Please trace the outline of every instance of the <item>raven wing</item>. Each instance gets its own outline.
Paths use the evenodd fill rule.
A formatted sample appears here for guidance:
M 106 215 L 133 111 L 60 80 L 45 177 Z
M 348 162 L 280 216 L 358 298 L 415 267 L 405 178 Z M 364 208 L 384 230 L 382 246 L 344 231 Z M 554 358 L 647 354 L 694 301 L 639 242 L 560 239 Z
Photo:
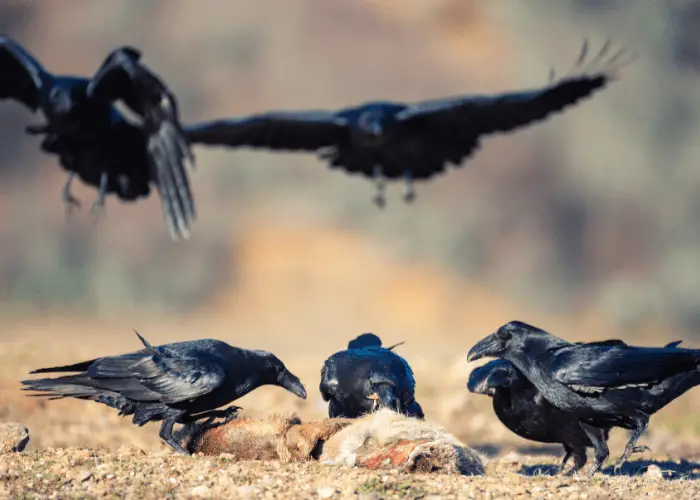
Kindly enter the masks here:
M 313 151 L 336 144 L 344 140 L 348 135 L 347 120 L 327 111 L 311 111 L 307 112 L 276 112 L 226 120 L 216 121 L 184 126 L 185 134 L 190 142 L 211 145 L 220 145 L 234 147 L 243 147 L 266 148 L 276 150 L 298 150 Z
M 42 89 L 51 82 L 52 77 L 35 58 L 16 42 L 7 36 L 0 36 L 0 99 L 14 99 L 35 111 L 40 107 L 40 94 Z
M 550 366 L 553 377 L 564 385 L 605 388 L 652 384 L 679 373 L 697 369 L 700 364 L 700 351 L 675 347 L 661 348 L 638 347 L 618 344 L 591 343 L 593 344 L 574 345 L 560 350 L 554 354 L 554 360 Z
M 482 135 L 500 132 L 507 132 L 544 119 L 553 113 L 561 111 L 604 87 L 613 77 L 613 65 L 618 64 L 623 52 L 619 52 L 606 61 L 612 71 L 583 72 L 576 76 L 568 76 L 555 83 L 543 88 L 490 96 L 466 96 L 427 101 L 411 105 L 396 115 L 396 120 L 407 126 L 429 127 L 460 140 L 473 142 Z M 610 44 L 606 43 L 598 54 L 588 63 L 588 67 L 600 62 L 609 50 Z M 587 43 L 585 43 L 576 66 L 581 67 L 587 54 Z
M 157 348 L 150 348 L 130 355 L 101 358 L 95 361 L 88 369 L 86 374 L 98 384 L 104 379 L 109 380 L 109 386 L 117 387 L 120 394 L 127 398 L 137 401 L 152 401 L 156 399 L 166 405 L 193 399 L 209 393 L 222 385 L 226 377 L 225 370 L 214 360 L 204 355 L 193 357 L 177 357 L 168 355 Z M 124 384 L 119 384 L 119 379 L 123 379 Z
M 147 138 L 149 156 L 151 167 L 151 176 L 159 192 L 167 225 L 174 241 L 181 237 L 185 239 L 190 237 L 189 225 L 195 218 L 195 208 L 187 174 L 187 165 L 193 168 L 194 160 L 188 142 L 179 122 L 177 100 L 162 80 L 140 62 L 141 53 L 132 47 L 122 47 L 110 53 L 89 83 L 87 91 L 90 97 L 113 102 L 121 100 L 143 119 L 143 128 Z

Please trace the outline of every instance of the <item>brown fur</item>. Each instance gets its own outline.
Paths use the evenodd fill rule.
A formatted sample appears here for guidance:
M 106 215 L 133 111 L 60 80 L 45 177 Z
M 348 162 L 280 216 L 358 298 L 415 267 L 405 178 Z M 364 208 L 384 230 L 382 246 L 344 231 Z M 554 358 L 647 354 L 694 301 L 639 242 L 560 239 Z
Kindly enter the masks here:
M 459 441 L 442 427 L 383 409 L 358 419 L 327 419 L 302 423 L 295 413 L 276 414 L 260 421 L 243 417 L 212 428 L 193 427 L 191 435 L 180 437 L 189 441 L 188 448 L 193 452 L 200 452 L 206 455 L 225 453 L 231 454 L 238 460 L 280 460 L 284 462 L 319 460 L 323 463 L 375 469 L 393 469 L 424 473 L 435 472 L 470 475 L 480 475 L 484 473 L 484 465 L 482 457 Z
M 288 456 L 285 461 L 304 461 L 318 458 L 323 447 L 328 439 L 342 429 L 353 423 L 353 419 L 344 419 L 338 418 L 313 421 L 290 428 L 285 437 L 285 448 L 288 452 Z
M 301 421 L 295 413 L 286 413 L 282 414 L 276 414 L 261 420 L 254 420 L 248 417 L 238 418 L 228 423 L 215 427 L 195 436 L 188 446 L 192 452 L 200 452 L 206 455 L 214 455 L 222 453 L 229 453 L 233 455 L 239 460 L 268 460 L 281 458 L 279 450 L 285 434 L 292 426 L 299 425 Z

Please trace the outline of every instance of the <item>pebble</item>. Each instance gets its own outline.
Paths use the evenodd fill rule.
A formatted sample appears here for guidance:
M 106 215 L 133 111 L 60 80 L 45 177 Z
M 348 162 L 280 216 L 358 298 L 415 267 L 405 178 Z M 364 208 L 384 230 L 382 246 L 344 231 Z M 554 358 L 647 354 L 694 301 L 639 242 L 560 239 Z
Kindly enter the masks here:
M 8 423 L 0 423 L 0 454 L 5 453 L 22 452 L 29 441 L 29 431 L 24 425 L 14 422 Z
M 663 473 L 661 469 L 658 465 L 652 464 L 647 469 L 644 475 L 647 478 L 658 480 L 659 479 L 663 479 Z
M 210 488 L 208 486 L 204 485 L 200 485 L 195 487 L 190 490 L 190 494 L 193 496 L 199 497 L 208 496 L 210 492 Z
M 320 498 L 325 499 L 331 498 L 336 492 L 336 491 L 335 487 L 331 487 L 329 486 L 327 487 L 322 487 L 317 489 L 317 493 Z

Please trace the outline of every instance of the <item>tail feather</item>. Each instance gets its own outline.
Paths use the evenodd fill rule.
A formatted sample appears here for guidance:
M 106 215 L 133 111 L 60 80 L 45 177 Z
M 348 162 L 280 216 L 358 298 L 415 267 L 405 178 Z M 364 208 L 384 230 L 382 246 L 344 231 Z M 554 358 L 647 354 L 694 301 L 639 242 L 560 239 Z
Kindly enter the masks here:
M 31 374 L 49 373 L 56 372 L 80 372 L 87 371 L 90 365 L 94 363 L 98 358 L 92 360 L 80 362 L 75 364 L 53 367 L 43 368 L 35 370 L 28 372 Z

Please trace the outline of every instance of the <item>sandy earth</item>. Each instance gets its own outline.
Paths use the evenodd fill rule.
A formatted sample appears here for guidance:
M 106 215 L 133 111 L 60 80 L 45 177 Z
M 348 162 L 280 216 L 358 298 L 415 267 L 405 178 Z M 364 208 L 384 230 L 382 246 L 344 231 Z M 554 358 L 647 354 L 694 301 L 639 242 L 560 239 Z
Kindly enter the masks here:
M 36 324 L 13 325 L 13 337 L 23 340 L 0 339 L 0 422 L 22 422 L 29 430 L 31 439 L 22 453 L 0 454 L 0 498 L 186 498 L 190 497 L 217 498 L 473 498 L 700 498 L 700 425 L 697 417 L 700 406 L 700 391 L 691 391 L 653 417 L 649 431 L 639 442 L 650 446 L 652 452 L 638 456 L 624 468 L 622 476 L 613 477 L 609 469 L 591 479 L 552 477 L 553 466 L 561 459 L 561 447 L 528 442 L 513 435 L 495 417 L 488 398 L 471 394 L 464 387 L 471 368 L 453 346 L 442 349 L 438 338 L 424 357 L 411 338 L 401 352 L 412 363 L 418 383 L 417 394 L 429 421 L 445 426 L 451 433 L 489 458 L 485 477 L 463 477 L 433 474 L 427 475 L 350 469 L 312 464 L 282 464 L 274 462 L 237 463 L 229 457 L 180 456 L 171 454 L 158 439 L 156 423 L 137 428 L 105 406 L 81 401 L 49 401 L 25 396 L 18 383 L 33 368 L 89 359 L 100 354 L 125 351 L 134 347 L 134 339 L 123 334 L 122 328 L 92 323 L 81 328 L 102 330 L 99 340 L 90 340 L 79 327 L 54 322 L 38 336 Z M 297 412 L 303 420 L 325 417 L 326 407 L 317 391 L 321 366 L 327 348 L 322 339 L 315 351 L 300 355 L 293 344 L 280 344 L 279 354 L 306 385 L 309 397 L 305 402 L 276 387 L 264 387 L 238 401 L 245 415 L 260 417 L 282 409 Z M 163 341 L 155 332 L 166 331 L 176 339 L 185 338 L 191 326 L 185 321 L 178 330 L 170 325 L 157 329 L 147 324 L 143 331 L 152 331 L 152 343 Z M 610 443 L 612 459 L 623 450 L 626 432 L 614 429 Z M 253 334 L 238 339 L 240 345 L 253 344 Z M 262 336 L 257 343 L 267 342 Z

